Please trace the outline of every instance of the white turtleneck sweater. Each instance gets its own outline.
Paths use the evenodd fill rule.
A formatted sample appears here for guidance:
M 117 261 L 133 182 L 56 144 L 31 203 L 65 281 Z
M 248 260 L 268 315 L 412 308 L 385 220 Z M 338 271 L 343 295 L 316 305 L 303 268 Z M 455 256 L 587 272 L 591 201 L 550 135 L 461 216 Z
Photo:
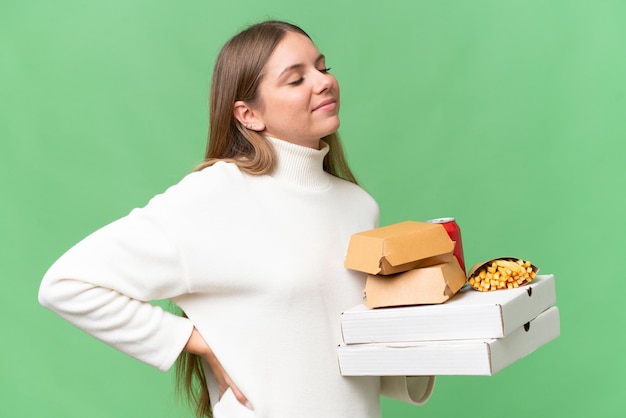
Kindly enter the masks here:
M 321 166 L 329 146 L 316 150 L 272 138 L 279 162 L 272 175 L 253 176 L 240 171 L 235 165 L 222 162 L 189 175 L 139 209 L 91 234 L 64 254 L 47 272 L 40 286 L 39 302 L 100 340 L 144 362 L 165 371 L 171 367 L 185 345 L 195 325 L 235 383 L 250 400 L 256 417 L 279 418 L 309 417 L 342 418 L 376 418 L 380 416 L 379 393 L 419 404 L 429 398 L 434 378 L 414 378 L 407 389 L 405 378 L 341 377 L 335 348 L 341 341 L 339 313 L 361 302 L 365 275 L 342 267 L 351 234 L 377 227 L 378 205 L 360 187 L 324 172 Z M 148 301 L 169 298 L 186 312 L 188 319 L 166 312 Z M 212 376 L 207 372 L 211 398 L 215 403 L 218 389 Z

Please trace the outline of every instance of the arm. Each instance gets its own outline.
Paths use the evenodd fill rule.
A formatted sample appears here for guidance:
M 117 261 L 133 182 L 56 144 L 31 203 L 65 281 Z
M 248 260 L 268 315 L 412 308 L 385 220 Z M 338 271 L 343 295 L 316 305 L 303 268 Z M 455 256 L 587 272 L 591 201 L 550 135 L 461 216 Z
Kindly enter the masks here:
M 165 299 L 189 291 L 176 246 L 148 217 L 142 215 L 141 211 L 134 211 L 130 215 L 100 229 L 76 245 L 66 253 L 48 270 L 41 283 L 39 293 L 40 303 L 84 331 L 125 353 L 164 371 L 169 369 L 180 353 L 191 335 L 193 326 L 188 319 L 175 315 L 149 303 L 152 299 Z

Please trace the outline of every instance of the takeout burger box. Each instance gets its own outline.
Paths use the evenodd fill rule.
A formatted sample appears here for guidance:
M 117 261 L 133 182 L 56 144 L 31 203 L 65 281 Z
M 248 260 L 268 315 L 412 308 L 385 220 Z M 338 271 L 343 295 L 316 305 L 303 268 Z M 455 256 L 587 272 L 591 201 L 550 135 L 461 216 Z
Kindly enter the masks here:
M 409 221 L 402 222 L 354 234 L 351 236 L 344 264 L 346 268 L 363 272 L 373 275 L 387 275 L 399 273 L 418 268 L 431 266 L 452 261 L 455 242 L 451 240 L 443 225 L 423 222 Z
M 453 257 L 450 261 L 432 266 L 417 268 L 405 272 L 389 275 L 370 275 L 366 278 L 364 305 L 370 308 L 431 304 L 439 304 L 447 301 L 461 289 L 466 281 L 465 273 L 458 263 L 457 259 Z

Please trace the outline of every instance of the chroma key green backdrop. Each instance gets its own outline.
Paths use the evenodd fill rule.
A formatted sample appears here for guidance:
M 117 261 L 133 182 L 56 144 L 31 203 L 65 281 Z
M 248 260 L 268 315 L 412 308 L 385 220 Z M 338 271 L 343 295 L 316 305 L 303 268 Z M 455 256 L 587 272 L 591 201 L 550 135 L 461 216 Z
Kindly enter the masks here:
M 532 260 L 545 273 L 555 273 L 562 336 L 492 377 L 440 377 L 430 402 L 419 408 L 384 399 L 384 417 L 623 417 L 626 367 L 623 323 L 626 120 L 626 3 L 619 0 L 402 0 L 317 1 L 267 0 L 212 1 L 116 0 L 96 2 L 77 0 L 3 0 L 0 4 L 0 170 L 2 186 L 0 213 L 1 337 L 0 350 L 0 416 L 33 418 L 192 417 L 187 408 L 174 399 L 172 373 L 161 373 L 123 355 L 80 332 L 37 304 L 39 278 L 59 255 L 86 234 L 137 207 L 182 177 L 202 158 L 207 130 L 207 98 L 212 66 L 222 44 L 242 27 L 266 18 L 288 19 L 306 28 L 325 55 L 342 88 L 342 135 L 349 160 L 362 184 L 381 204 L 381 224 L 454 215 L 461 226 L 467 264 L 507 254 Z

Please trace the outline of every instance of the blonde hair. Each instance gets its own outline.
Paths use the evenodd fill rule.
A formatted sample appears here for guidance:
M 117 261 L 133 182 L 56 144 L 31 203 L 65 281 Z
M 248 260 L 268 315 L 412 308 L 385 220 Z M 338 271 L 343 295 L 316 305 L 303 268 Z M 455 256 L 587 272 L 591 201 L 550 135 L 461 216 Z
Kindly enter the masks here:
M 209 136 L 204 161 L 197 166 L 194 171 L 198 171 L 210 166 L 219 161 L 227 161 L 235 164 L 242 170 L 253 175 L 261 175 L 271 173 L 275 165 L 276 157 L 271 143 L 260 133 L 247 129 L 235 118 L 233 110 L 235 102 L 240 100 L 253 105 L 258 103 L 258 87 L 262 77 L 262 71 L 271 54 L 287 32 L 295 32 L 311 38 L 300 28 L 287 22 L 277 21 L 267 21 L 251 26 L 233 37 L 224 45 L 217 58 L 212 79 L 209 112 Z M 188 400 L 194 406 L 197 417 L 212 417 L 211 404 L 201 357 L 183 351 L 176 363 L 176 377 L 179 390 L 186 394 Z M 323 167 L 326 172 L 354 183 L 357 183 L 346 161 L 337 132 L 322 138 L 329 146 L 329 151 L 324 160 Z

